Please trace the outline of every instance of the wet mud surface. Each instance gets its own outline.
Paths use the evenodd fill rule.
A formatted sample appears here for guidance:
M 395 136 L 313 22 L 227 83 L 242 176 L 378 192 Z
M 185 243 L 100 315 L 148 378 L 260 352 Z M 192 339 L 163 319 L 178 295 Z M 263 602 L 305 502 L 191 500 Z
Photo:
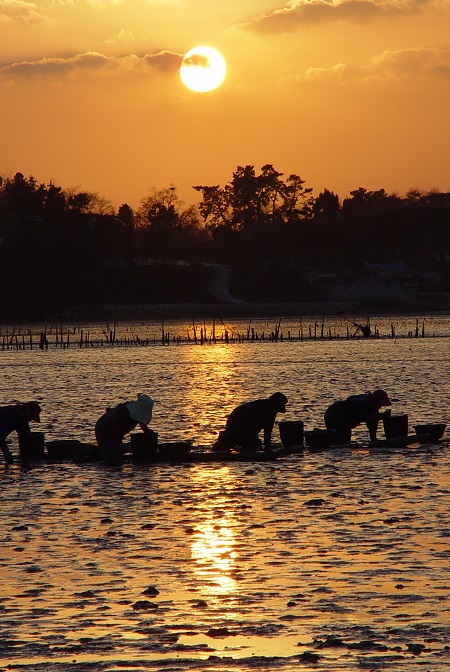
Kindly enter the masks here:
M 96 670 L 181 669 L 300 669 L 374 669 L 443 670 L 450 665 L 449 544 L 450 539 L 448 444 L 372 452 L 345 449 L 285 458 L 274 464 L 189 465 L 145 467 L 127 464 L 115 469 L 96 465 L 15 466 L 3 477 L 0 604 L 0 659 L 6 669 L 51 670 Z
M 357 428 L 353 447 L 286 457 L 275 462 L 256 463 L 144 465 L 128 461 L 116 468 L 96 463 L 76 464 L 72 462 L 0 465 L 0 669 L 32 672 L 177 670 L 273 670 L 442 672 L 450 668 L 450 444 L 367 449 L 367 429 Z M 93 424 L 106 405 L 146 390 L 156 398 L 152 427 L 163 441 L 193 439 L 196 445 L 209 446 L 236 402 L 282 390 L 290 398 L 285 420 L 301 418 L 309 429 L 321 425 L 324 409 L 337 397 L 382 386 L 397 400 L 394 412 L 409 412 L 410 426 L 417 422 L 446 422 L 450 404 L 448 338 L 409 342 L 290 344 L 202 348 L 132 349 L 96 352 L 1 353 L 0 366 L 5 400 L 37 398 L 43 407 L 41 429 L 49 439 L 92 441 Z M 14 438 L 10 449 L 18 454 Z

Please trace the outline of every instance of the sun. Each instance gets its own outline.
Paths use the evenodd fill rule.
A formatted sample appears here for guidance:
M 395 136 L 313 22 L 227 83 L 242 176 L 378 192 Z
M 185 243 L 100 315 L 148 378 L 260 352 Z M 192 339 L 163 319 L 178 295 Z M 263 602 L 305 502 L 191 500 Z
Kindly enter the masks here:
M 226 70 L 226 62 L 218 51 L 208 46 L 198 46 L 187 52 L 183 58 L 180 68 L 180 76 L 182 81 L 189 89 L 199 92 L 204 92 L 212 90 L 220 86 L 225 78 Z

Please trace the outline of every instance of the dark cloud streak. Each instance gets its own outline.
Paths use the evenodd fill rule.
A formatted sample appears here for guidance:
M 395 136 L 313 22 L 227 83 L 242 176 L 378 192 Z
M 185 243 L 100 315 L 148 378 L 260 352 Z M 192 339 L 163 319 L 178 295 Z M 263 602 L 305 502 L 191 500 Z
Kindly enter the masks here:
M 183 59 L 183 65 L 185 66 L 202 67 L 206 68 L 210 67 L 210 60 L 207 56 L 200 54 L 195 53 L 190 56 Z
M 95 52 L 88 52 L 69 57 L 42 58 L 38 60 L 13 63 L 0 68 L 0 78 L 20 80 L 32 79 L 36 77 L 60 80 L 72 76 L 89 73 L 106 76 L 110 74 L 124 74 L 139 75 L 153 69 L 163 72 L 171 73 L 178 71 L 183 55 L 164 50 L 153 54 L 120 56 L 108 56 Z
M 273 33 L 294 32 L 305 25 L 327 23 L 339 21 L 354 23 L 366 23 L 377 18 L 401 16 L 418 12 L 423 10 L 425 6 L 434 2 L 434 0 L 342 0 L 342 2 L 333 2 L 333 0 L 291 0 L 285 7 L 253 19 L 245 23 L 242 27 L 261 33 Z

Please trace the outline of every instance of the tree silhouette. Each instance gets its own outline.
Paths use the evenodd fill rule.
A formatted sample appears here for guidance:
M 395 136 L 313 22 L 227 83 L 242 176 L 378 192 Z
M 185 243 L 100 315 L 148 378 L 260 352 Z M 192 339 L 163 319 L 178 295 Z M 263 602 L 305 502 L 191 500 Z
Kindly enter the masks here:
M 313 206 L 313 212 L 315 217 L 322 216 L 332 217 L 338 214 L 341 210 L 338 195 L 327 189 L 324 189 L 315 200 Z
M 184 207 L 184 203 L 178 196 L 176 188 L 172 185 L 168 188 L 151 190 L 150 195 L 141 200 L 140 206 L 135 216 L 135 221 L 140 233 L 141 248 L 147 259 L 173 260 L 189 258 L 192 251 L 192 241 L 200 242 L 204 237 L 197 208 L 193 206 Z
M 285 176 L 267 163 L 258 173 L 252 165 L 238 166 L 225 186 L 194 186 L 202 197 L 198 206 L 184 206 L 174 185 L 164 189 L 152 188 L 135 213 L 128 204 L 122 204 L 115 213 L 111 204 L 96 193 L 40 183 L 32 176 L 26 177 L 21 173 L 0 177 L 0 261 L 2 269 L 2 291 L 0 295 L 0 314 L 4 316 L 58 314 L 79 305 L 94 308 L 103 304 L 137 303 L 206 300 L 208 266 L 197 262 L 222 263 L 230 266 L 233 293 L 250 301 L 293 301 L 315 298 L 314 289 L 308 282 L 309 269 L 322 269 L 347 275 L 367 272 L 368 261 L 371 267 L 401 261 L 424 277 L 423 286 L 430 289 L 449 290 L 449 266 L 444 257 L 450 248 L 450 194 L 412 189 L 403 197 L 380 189 L 372 191 L 359 187 L 340 203 L 338 195 L 325 188 L 315 199 L 298 174 Z

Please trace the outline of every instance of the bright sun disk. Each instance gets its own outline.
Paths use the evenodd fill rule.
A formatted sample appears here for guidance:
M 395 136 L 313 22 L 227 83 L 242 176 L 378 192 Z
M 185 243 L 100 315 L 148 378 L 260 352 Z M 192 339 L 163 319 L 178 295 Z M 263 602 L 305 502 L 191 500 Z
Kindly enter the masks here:
M 226 62 L 218 51 L 208 46 L 198 46 L 187 52 L 183 58 L 180 68 L 180 76 L 183 83 L 190 89 L 194 91 L 201 92 L 209 91 L 214 89 L 221 85 L 225 77 L 226 71 Z

